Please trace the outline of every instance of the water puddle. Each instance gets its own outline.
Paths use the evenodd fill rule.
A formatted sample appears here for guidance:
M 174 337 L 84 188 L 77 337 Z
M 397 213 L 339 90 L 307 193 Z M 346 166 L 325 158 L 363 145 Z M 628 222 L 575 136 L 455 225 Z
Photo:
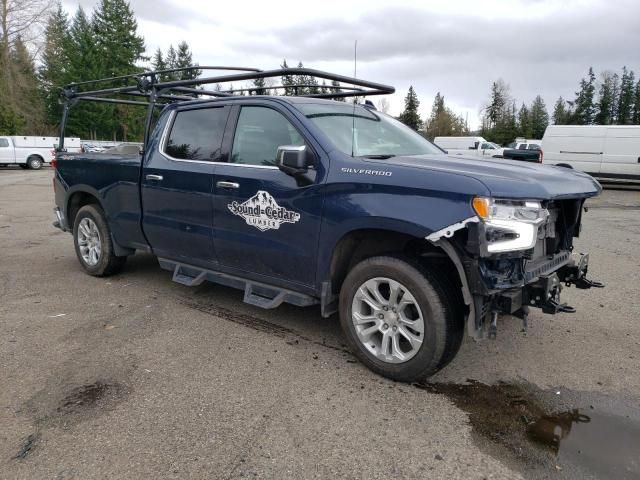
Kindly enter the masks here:
M 640 410 L 637 403 L 598 394 L 571 391 L 564 389 L 541 390 L 533 384 L 501 383 L 489 385 L 472 380 L 465 384 L 430 383 L 414 385 L 433 393 L 444 394 L 457 406 L 469 414 L 469 419 L 480 448 L 500 457 L 523 473 L 526 478 L 548 478 L 551 473 L 557 478 L 640 479 Z M 486 439 L 491 440 L 491 445 L 487 445 Z

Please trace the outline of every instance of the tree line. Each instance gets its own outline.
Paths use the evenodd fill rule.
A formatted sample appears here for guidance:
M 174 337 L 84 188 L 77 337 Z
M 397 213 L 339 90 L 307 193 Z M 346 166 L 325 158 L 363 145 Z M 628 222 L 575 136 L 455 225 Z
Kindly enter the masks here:
M 463 118 L 444 105 L 444 98 L 439 91 L 435 97 L 430 116 L 423 120 L 418 113 L 419 100 L 412 85 L 406 95 L 404 109 L 398 118 L 413 129 L 422 133 L 430 139 L 440 136 L 458 136 L 476 133 L 491 141 L 504 145 L 508 144 L 518 137 L 541 139 L 549 123 L 567 125 L 640 125 L 640 80 L 636 81 L 634 71 L 624 66 L 619 74 L 611 71 L 603 71 L 597 81 L 593 68 L 589 68 L 587 76 L 581 79 L 573 100 L 565 100 L 562 96 L 557 99 L 551 116 L 541 96 L 537 95 L 529 105 L 523 102 L 518 108 L 516 100 L 510 95 L 510 86 L 500 78 L 492 83 L 488 102 L 481 112 L 482 123 L 478 131 L 471 132 Z

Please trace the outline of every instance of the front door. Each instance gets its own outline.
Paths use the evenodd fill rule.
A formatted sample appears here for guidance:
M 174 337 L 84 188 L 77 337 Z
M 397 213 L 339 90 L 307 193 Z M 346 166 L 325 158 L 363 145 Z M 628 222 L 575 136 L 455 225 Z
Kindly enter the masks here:
M 229 107 L 221 106 L 182 107 L 171 113 L 158 148 L 151 148 L 142 172 L 141 191 L 143 210 L 143 230 L 156 255 L 204 267 L 212 266 L 216 260 L 213 244 L 213 175 L 215 162 L 219 160 L 224 132 L 229 111 Z
M 0 164 L 14 163 L 15 160 L 14 155 L 14 149 L 8 137 L 0 137 Z
M 312 166 L 305 178 L 296 179 L 278 169 L 275 164 L 277 147 L 285 145 L 307 145 L 312 164 L 318 160 L 310 143 L 303 137 L 301 125 L 286 111 L 262 105 L 243 105 L 231 115 L 238 120 L 229 144 L 230 154 L 227 162 L 217 164 L 215 172 L 214 243 L 220 265 L 238 274 L 269 282 L 274 279 L 309 286 L 315 283 L 316 255 L 322 208 L 318 170 Z

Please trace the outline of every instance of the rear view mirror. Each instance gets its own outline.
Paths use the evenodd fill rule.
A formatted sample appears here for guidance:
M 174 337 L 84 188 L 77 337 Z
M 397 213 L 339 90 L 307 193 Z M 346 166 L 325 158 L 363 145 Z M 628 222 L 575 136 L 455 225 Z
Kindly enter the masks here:
M 276 163 L 280 170 L 290 175 L 294 176 L 306 173 L 308 169 L 307 158 L 307 151 L 306 146 L 283 145 L 278 147 L 276 157 Z

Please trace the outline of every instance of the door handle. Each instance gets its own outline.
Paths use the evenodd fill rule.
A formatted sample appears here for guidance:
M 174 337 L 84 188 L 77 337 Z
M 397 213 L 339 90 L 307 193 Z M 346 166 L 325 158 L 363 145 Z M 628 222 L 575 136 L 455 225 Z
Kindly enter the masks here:
M 224 181 L 217 181 L 216 186 L 220 188 L 237 189 L 240 187 L 239 183 Z
M 164 176 L 152 174 L 147 174 L 145 178 L 147 179 L 145 180 L 156 181 L 162 181 Z

